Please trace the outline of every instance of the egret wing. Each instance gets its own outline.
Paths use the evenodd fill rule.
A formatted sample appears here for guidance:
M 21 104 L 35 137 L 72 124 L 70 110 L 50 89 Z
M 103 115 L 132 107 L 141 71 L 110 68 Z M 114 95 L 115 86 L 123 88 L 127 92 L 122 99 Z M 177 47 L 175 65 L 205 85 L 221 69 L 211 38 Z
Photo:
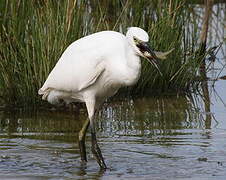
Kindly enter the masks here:
M 120 33 L 115 32 L 111 31 L 104 31 L 102 32 L 96 33 L 82 38 L 72 43 L 65 51 L 49 75 L 46 81 L 43 86 L 39 91 L 39 94 L 44 94 L 46 90 L 51 89 L 55 89 L 65 91 L 77 92 L 82 90 L 88 87 L 97 81 L 97 80 L 101 75 L 109 66 L 110 59 L 115 55 L 114 52 L 124 48 L 124 44 L 125 36 Z M 114 63 L 116 60 L 111 62 Z
M 92 85 L 101 75 L 104 71 L 105 70 L 104 61 L 98 54 L 99 51 L 97 50 L 92 51 L 88 51 L 89 53 L 86 51 L 82 51 L 78 49 L 74 48 L 73 49 L 69 48 L 64 52 L 62 56 L 59 60 L 56 65 L 51 72 L 48 77 L 42 88 L 39 90 L 39 94 L 44 94 L 44 92 L 48 89 L 55 89 L 65 91 L 73 92 L 77 92 L 82 90 Z
M 93 72 L 89 74 L 88 79 L 81 84 L 78 90 L 80 91 L 87 88 L 96 82 L 97 80 L 105 70 L 105 68 L 101 65 L 103 64 L 97 64 L 95 68 L 95 71 L 91 71 Z

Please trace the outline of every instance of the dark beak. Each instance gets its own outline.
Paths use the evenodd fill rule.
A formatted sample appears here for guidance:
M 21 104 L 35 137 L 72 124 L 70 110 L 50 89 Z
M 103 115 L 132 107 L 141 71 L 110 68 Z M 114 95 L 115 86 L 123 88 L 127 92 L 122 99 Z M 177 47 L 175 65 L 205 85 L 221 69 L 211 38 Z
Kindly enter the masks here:
M 143 55 L 143 57 L 144 57 L 154 66 L 155 66 L 160 73 L 161 75 L 162 73 L 160 71 L 158 63 L 159 59 L 156 55 L 154 51 L 150 48 L 148 44 L 144 42 L 140 42 L 142 43 L 137 44 L 137 46 Z

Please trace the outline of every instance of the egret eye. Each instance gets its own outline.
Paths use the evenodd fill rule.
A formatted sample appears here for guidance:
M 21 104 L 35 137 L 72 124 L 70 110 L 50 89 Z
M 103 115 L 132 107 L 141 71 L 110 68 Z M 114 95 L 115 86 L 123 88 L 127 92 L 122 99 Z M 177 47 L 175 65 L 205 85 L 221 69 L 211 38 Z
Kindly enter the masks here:
M 135 43 L 138 44 L 139 40 L 135 37 L 133 37 Z

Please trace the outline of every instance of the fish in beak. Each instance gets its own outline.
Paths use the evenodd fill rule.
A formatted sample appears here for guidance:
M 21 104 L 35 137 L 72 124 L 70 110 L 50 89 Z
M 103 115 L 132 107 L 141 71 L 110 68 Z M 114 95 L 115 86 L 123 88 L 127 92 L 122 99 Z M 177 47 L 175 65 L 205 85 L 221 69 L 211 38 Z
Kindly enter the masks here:
M 136 46 L 138 47 L 144 58 L 146 58 L 153 66 L 157 68 L 157 69 L 160 73 L 161 74 L 162 74 L 159 68 L 159 64 L 158 64 L 160 60 L 166 59 L 166 56 L 171 53 L 174 49 L 172 49 L 166 52 L 161 52 L 152 50 L 149 46 L 148 43 L 144 42 L 139 42 Z

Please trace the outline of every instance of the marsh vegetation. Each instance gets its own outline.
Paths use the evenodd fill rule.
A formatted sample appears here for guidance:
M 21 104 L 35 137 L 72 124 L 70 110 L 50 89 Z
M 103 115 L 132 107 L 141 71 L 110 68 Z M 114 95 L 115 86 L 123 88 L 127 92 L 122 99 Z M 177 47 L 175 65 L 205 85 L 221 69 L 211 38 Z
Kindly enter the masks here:
M 226 175 L 226 144 L 225 140 L 226 136 L 226 96 L 225 92 L 226 86 L 226 4 L 224 0 L 205 0 L 208 4 L 201 0 L 184 1 L 180 0 L 139 0 L 139 2 L 130 0 L 109 1 L 89 0 L 66 0 L 62 1 L 48 0 L 1 0 L 0 7 L 0 177 L 7 180 L 18 179 L 149 179 L 225 179 Z M 37 93 L 49 73 L 67 46 L 72 42 L 91 33 L 104 30 L 113 30 L 125 33 L 128 26 L 138 26 L 149 32 L 151 39 L 150 44 L 155 50 L 166 51 L 175 47 L 174 52 L 164 61 L 160 65 L 163 77 L 149 64 L 144 61 L 141 79 L 134 87 L 122 89 L 118 94 L 119 96 L 105 103 L 97 115 L 96 126 L 100 145 L 110 170 L 105 172 L 99 170 L 95 160 L 90 154 L 91 137 L 87 135 L 87 151 L 89 162 L 85 165 L 81 164 L 78 143 L 78 133 L 87 117 L 86 110 L 82 108 L 66 109 L 46 108 Z M 142 96 L 148 94 L 152 96 Z
M 162 76 L 149 64 L 144 62 L 141 79 L 134 87 L 122 90 L 131 95 L 149 93 L 169 93 L 188 92 L 195 88 L 199 81 L 199 70 L 206 53 L 199 55 L 197 51 L 199 47 L 199 34 L 201 31 L 200 24 L 202 14 L 195 13 L 193 4 L 188 4 L 184 1 L 177 0 L 164 2 L 142 0 L 137 3 L 134 1 L 99 1 L 95 0 L 79 1 L 68 0 L 64 1 L 48 1 L 42 0 L 16 1 L 2 0 L 0 6 L 0 33 L 0 94 L 1 102 L 6 105 L 21 106 L 31 106 L 40 104 L 40 99 L 37 95 L 38 90 L 57 61 L 67 46 L 72 42 L 82 37 L 95 32 L 105 30 L 113 30 L 125 33 L 127 27 L 134 26 L 138 26 L 144 28 L 150 35 L 151 45 L 154 49 L 164 51 L 175 48 L 174 52 L 168 57 L 168 59 L 160 64 Z

